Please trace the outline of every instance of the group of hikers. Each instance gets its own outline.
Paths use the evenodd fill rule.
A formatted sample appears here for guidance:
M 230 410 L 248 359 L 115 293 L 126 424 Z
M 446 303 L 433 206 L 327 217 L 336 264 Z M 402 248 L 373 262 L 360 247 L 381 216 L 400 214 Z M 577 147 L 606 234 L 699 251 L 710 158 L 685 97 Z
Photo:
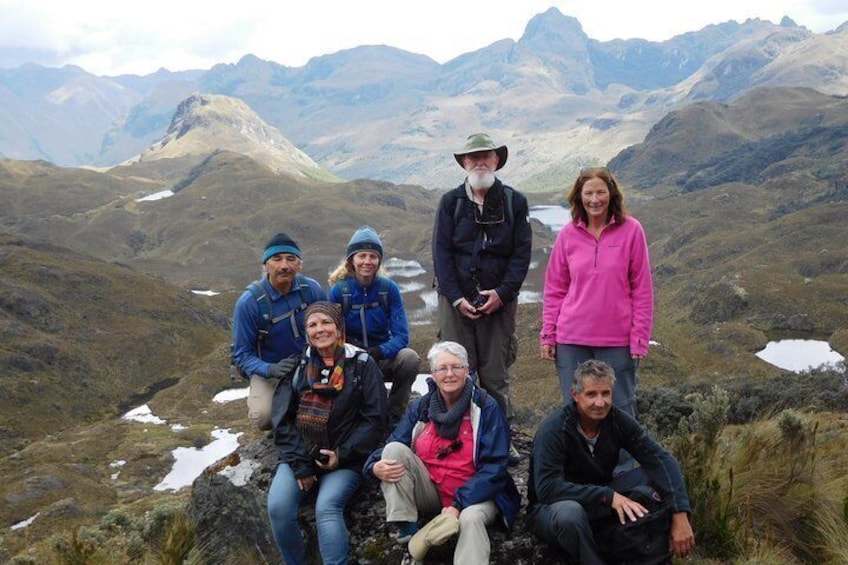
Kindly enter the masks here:
M 410 403 L 411 388 L 419 373 L 420 355 L 409 346 L 409 329 L 400 289 L 382 270 L 384 247 L 376 229 L 362 225 L 350 238 L 343 261 L 330 275 L 328 293 L 317 281 L 301 274 L 303 259 L 298 243 L 283 232 L 270 237 L 262 255 L 263 276 L 247 288 L 233 308 L 233 366 L 249 382 L 248 411 L 252 423 L 272 437 L 281 457 L 268 492 L 267 509 L 275 541 L 286 564 L 306 563 L 306 549 L 297 513 L 302 502 L 314 500 L 319 553 L 325 564 L 347 563 L 350 546 L 344 511 L 363 481 L 379 482 L 393 536 L 419 562 L 431 548 L 455 537 L 454 564 L 488 564 L 491 552 L 488 528 L 498 524 L 511 529 L 522 500 L 508 468 L 522 459 L 511 441 L 509 371 L 518 351 L 515 324 L 518 294 L 530 265 L 532 236 L 527 198 L 494 175 L 507 163 L 508 149 L 481 132 L 470 136 L 454 157 L 466 174 L 462 184 L 442 195 L 433 227 L 432 250 L 438 302 L 438 341 L 428 350 L 428 391 Z M 564 403 L 538 426 L 530 456 L 525 525 L 531 532 L 573 560 L 586 564 L 670 562 L 672 555 L 687 556 L 695 544 L 687 493 L 679 464 L 635 419 L 636 367 L 648 350 L 652 319 L 652 284 L 645 235 L 639 222 L 625 211 L 621 191 L 608 168 L 582 169 L 568 196 L 573 218 L 559 233 L 546 270 L 540 338 L 540 356 L 555 361 Z

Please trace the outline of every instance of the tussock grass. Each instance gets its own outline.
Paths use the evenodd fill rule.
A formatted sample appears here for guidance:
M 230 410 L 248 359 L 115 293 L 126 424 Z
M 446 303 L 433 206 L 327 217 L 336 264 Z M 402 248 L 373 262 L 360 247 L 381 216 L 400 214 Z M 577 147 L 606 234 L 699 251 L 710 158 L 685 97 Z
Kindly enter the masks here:
M 848 534 L 845 506 L 848 499 L 848 479 L 838 471 L 845 463 L 845 448 L 848 443 L 841 414 L 820 413 L 813 415 L 789 409 L 742 427 L 730 426 L 725 428 L 722 420 L 727 414 L 728 398 L 721 389 L 715 388 L 711 395 L 699 399 L 692 415 L 684 420 L 671 443 L 684 468 L 693 505 L 693 513 L 700 553 L 732 560 L 736 563 L 845 563 Z M 834 456 L 840 450 L 842 463 L 835 464 Z

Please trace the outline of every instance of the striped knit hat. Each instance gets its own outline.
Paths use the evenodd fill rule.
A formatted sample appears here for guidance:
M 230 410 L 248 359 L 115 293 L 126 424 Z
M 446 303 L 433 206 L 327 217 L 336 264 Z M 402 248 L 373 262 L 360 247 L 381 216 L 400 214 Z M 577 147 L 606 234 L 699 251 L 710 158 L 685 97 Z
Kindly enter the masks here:
M 317 301 L 310 304 L 305 311 L 304 323 L 307 323 L 310 316 L 317 313 L 323 314 L 332 319 L 337 328 L 343 336 L 345 331 L 345 326 L 341 308 L 338 304 L 328 301 Z

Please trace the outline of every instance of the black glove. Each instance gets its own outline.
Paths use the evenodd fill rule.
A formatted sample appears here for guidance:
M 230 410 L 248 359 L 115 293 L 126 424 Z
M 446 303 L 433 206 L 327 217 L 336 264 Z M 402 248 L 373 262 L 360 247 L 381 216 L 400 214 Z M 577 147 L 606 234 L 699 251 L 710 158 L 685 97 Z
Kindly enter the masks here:
M 300 357 L 296 355 L 285 358 L 274 364 L 270 364 L 268 370 L 268 376 L 274 378 L 279 378 L 293 371 L 298 365 Z
M 374 359 L 377 361 L 382 360 L 384 356 L 380 347 L 371 347 L 367 349 L 367 353 Z

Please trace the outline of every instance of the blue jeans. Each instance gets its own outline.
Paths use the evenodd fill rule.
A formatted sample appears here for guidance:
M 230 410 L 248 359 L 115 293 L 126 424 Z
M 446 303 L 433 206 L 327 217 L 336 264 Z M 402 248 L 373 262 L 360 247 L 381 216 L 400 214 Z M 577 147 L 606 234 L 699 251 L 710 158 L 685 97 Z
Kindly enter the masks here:
M 613 388 L 613 404 L 619 409 L 635 417 L 636 386 L 637 382 L 636 372 L 638 361 L 631 358 L 629 347 L 594 347 L 563 344 L 556 344 L 556 369 L 559 377 L 562 396 L 565 403 L 571 402 L 571 387 L 574 373 L 580 363 L 590 359 L 594 359 L 606 362 L 612 367 L 615 373 L 615 384 Z
M 325 565 L 346 564 L 348 559 L 349 535 L 344 519 L 344 510 L 361 483 L 361 474 L 348 469 L 338 469 L 319 476 L 315 509 L 316 524 L 320 554 Z M 287 565 L 299 565 L 307 562 L 303 537 L 298 520 L 298 507 L 306 494 L 300 490 L 293 472 L 287 464 L 281 463 L 278 467 L 269 489 L 267 507 L 273 535 L 279 550 Z

